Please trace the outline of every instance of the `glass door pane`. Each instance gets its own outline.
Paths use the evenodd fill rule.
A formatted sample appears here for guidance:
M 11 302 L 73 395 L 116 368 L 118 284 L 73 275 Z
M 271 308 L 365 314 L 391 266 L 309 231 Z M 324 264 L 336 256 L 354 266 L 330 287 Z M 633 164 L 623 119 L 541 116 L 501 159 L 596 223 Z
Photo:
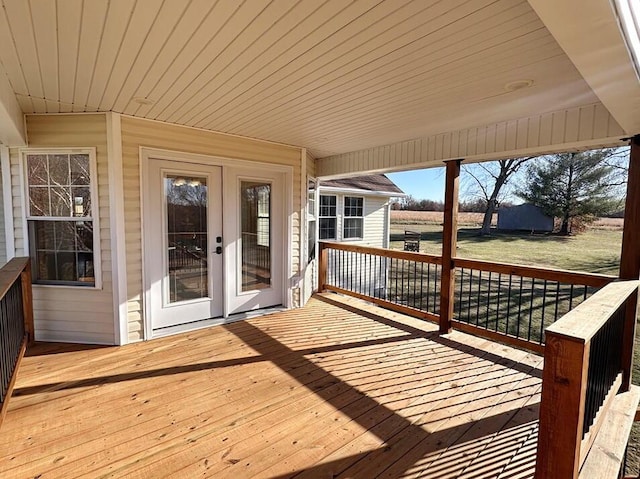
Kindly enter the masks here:
M 242 258 L 241 265 L 242 271 L 241 292 L 270 288 L 271 284 L 271 184 L 265 183 L 241 181 L 241 240 L 242 248 L 241 252 Z
M 207 179 L 203 177 L 191 177 L 172 174 L 166 174 L 164 181 L 167 220 L 167 261 L 168 269 L 166 277 L 168 281 L 167 303 L 172 303 L 208 297 L 208 253 L 207 214 L 208 198 Z

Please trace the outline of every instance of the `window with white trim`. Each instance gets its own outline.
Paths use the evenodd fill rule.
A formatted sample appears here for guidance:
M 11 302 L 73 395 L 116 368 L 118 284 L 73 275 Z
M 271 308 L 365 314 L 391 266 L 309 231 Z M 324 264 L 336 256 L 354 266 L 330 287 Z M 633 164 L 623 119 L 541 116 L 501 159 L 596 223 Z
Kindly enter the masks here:
M 54 152 L 24 152 L 26 187 L 26 213 L 33 282 L 43 284 L 82 286 L 96 286 L 96 273 L 99 263 L 99 229 L 97 223 L 97 200 L 95 164 L 95 156 L 92 150 L 58 150 Z
M 337 239 L 337 197 L 334 195 L 320 195 L 319 212 L 319 240 L 333 240 Z
M 364 202 L 364 197 L 358 197 L 344 196 L 343 215 L 343 239 L 363 239 L 363 230 L 364 210 L 363 206 Z

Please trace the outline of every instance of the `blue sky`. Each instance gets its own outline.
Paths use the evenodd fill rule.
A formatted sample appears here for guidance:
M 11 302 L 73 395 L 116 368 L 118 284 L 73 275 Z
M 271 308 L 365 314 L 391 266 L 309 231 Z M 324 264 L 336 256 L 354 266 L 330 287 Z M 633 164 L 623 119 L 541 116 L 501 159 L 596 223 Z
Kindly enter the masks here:
M 387 176 L 403 190 L 406 194 L 411 195 L 417 199 L 426 199 L 438 201 L 444 201 L 445 171 L 443 166 L 439 168 L 434 168 L 394 173 L 387 173 Z

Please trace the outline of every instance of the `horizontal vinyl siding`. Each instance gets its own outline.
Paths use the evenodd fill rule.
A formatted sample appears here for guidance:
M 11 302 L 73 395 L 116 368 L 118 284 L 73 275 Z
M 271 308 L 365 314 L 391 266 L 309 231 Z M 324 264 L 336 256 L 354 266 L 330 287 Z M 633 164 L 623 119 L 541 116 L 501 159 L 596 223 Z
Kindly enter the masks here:
M 385 207 L 388 203 L 389 197 L 367 196 L 356 194 L 349 194 L 345 195 L 332 192 L 324 192 L 320 189 L 320 194 L 330 196 L 337 196 L 337 236 L 336 240 L 363 246 L 378 247 L 384 247 L 385 243 L 385 236 L 387 233 Z M 364 197 L 364 222 L 363 239 L 343 239 L 343 230 L 344 196 L 359 197 Z
M 323 158 L 316 161 L 316 170 L 319 177 L 342 176 L 364 173 L 407 170 L 437 166 L 441 166 L 443 161 L 462 158 L 469 162 L 538 155 L 575 149 L 585 149 L 626 144 L 621 140 L 626 134 L 602 104 L 598 103 L 590 105 L 474 128 L 444 133 Z
M 2 176 L 5 172 L 0 171 L 0 266 L 4 265 L 7 261 L 6 250 L 5 223 L 4 214 L 4 202 L 3 189 Z
M 75 115 L 28 115 L 26 121 L 30 148 L 96 147 L 97 181 L 99 200 L 98 209 L 100 228 L 100 246 L 102 277 L 102 289 L 40 286 L 35 285 L 33 291 L 36 340 L 40 340 L 114 344 L 114 314 L 113 310 L 111 249 L 110 238 L 110 216 L 106 124 L 105 114 Z M 12 194 L 13 200 L 16 255 L 26 255 L 23 226 L 23 187 L 21 179 L 18 149 L 11 149 Z
M 124 187 L 125 228 L 126 240 L 128 288 L 128 328 L 130 341 L 143 340 L 143 283 L 142 278 L 143 266 L 142 255 L 140 169 L 139 155 L 141 147 L 161 149 L 220 157 L 230 159 L 236 159 L 291 166 L 293 167 L 293 214 L 291 219 L 293 244 L 292 257 L 292 270 L 288 277 L 299 273 L 301 190 L 301 150 L 297 148 L 212 132 L 129 117 L 122 117 L 122 144 Z

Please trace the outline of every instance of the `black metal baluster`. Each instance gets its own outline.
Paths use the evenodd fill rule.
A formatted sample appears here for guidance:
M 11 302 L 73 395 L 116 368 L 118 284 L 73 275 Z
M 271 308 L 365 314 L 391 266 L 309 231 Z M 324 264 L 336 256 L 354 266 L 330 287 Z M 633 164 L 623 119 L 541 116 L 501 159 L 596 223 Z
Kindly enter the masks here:
M 520 277 L 519 295 L 518 306 L 518 312 L 516 328 L 516 337 L 520 338 L 521 310 L 522 312 L 522 303 L 523 281 L 523 277 Z
M 531 290 L 529 310 L 529 315 L 527 333 L 527 340 L 530 341 L 531 337 L 532 324 L 533 316 L 534 305 L 535 285 L 535 278 L 531 278 Z
M 543 339 L 545 324 L 545 315 L 546 307 L 547 301 L 546 303 L 547 285 L 547 280 L 544 280 L 543 287 L 542 312 L 541 310 L 541 321 L 539 335 L 539 341 L 537 341 L 541 344 L 543 343 Z

